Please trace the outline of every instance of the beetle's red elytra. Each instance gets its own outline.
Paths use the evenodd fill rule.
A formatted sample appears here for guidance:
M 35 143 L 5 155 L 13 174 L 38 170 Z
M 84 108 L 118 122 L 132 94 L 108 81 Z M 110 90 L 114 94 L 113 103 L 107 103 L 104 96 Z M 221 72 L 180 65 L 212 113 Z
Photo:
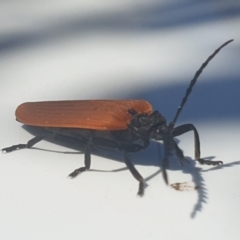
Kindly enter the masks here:
M 129 124 L 133 117 L 128 112 L 129 109 L 134 109 L 139 114 L 152 114 L 152 108 L 151 104 L 144 100 L 77 100 L 75 101 L 57 101 L 35 102 L 22 103 L 16 110 L 15 114 L 18 121 L 28 125 L 44 127 L 77 128 L 93 130 L 122 130 L 127 129 Z
M 144 193 L 144 180 L 129 158 L 128 153 L 137 152 L 146 148 L 151 140 L 158 141 L 163 141 L 164 147 L 164 155 L 162 163 L 163 178 L 168 185 L 167 169 L 169 156 L 174 152 L 182 164 L 185 160 L 183 152 L 174 141 L 174 137 L 178 136 L 190 131 L 194 132 L 194 158 L 201 164 L 215 165 L 222 164 L 222 161 L 213 161 L 202 159 L 200 155 L 200 143 L 198 131 L 193 124 L 185 124 L 175 127 L 175 124 L 198 78 L 203 70 L 219 51 L 233 40 L 229 40 L 222 45 L 211 54 L 195 74 L 188 87 L 180 105 L 172 122 L 168 124 L 159 111 L 153 111 L 151 104 L 144 100 L 89 100 L 30 102 L 21 104 L 16 110 L 16 117 L 19 122 L 28 125 L 42 127 L 48 131 L 48 133 L 33 138 L 25 144 L 20 144 L 1 149 L 6 153 L 19 149 L 29 148 L 45 138 L 59 135 L 74 139 L 85 146 L 84 159 L 85 157 L 84 166 L 77 169 L 70 173 L 69 177 L 73 178 L 84 171 L 89 170 L 91 163 L 91 148 L 94 146 L 101 148 L 112 150 L 117 150 L 123 152 L 123 160 L 135 179 L 139 182 L 138 195 L 142 196 Z

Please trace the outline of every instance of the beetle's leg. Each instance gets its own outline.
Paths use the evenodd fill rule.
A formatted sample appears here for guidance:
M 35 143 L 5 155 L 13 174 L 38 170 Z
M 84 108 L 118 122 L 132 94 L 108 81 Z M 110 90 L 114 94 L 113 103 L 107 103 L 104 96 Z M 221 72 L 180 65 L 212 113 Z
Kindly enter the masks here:
M 127 153 L 124 154 L 124 159 L 127 166 L 130 171 L 134 177 L 135 179 L 139 181 L 139 187 L 138 192 L 137 194 L 141 196 L 143 196 L 144 192 L 144 182 L 143 178 L 133 165 L 130 160 L 127 156 Z
M 215 165 L 223 164 L 223 162 L 221 161 L 213 161 L 207 160 L 200 158 L 200 144 L 199 135 L 197 130 L 194 126 L 193 124 L 185 124 L 180 126 L 179 126 L 173 129 L 172 133 L 173 137 L 175 137 L 183 134 L 187 132 L 192 131 L 194 132 L 194 142 L 195 148 L 194 146 L 195 152 L 195 160 L 197 160 L 200 164 Z
M 89 138 L 89 139 L 86 146 L 84 158 L 84 162 L 85 166 L 74 170 L 73 172 L 69 174 L 69 177 L 73 178 L 75 177 L 82 172 L 87 170 L 90 169 L 91 161 L 91 138 Z
M 119 150 L 123 150 L 129 153 L 138 152 L 146 148 L 148 145 L 143 145 L 132 143 L 134 144 L 128 145 L 124 145 L 120 147 L 119 146 Z
M 38 136 L 35 137 L 30 140 L 25 144 L 21 144 L 10 146 L 12 147 L 3 148 L 2 151 L 4 153 L 12 152 L 13 151 L 26 148 L 30 148 L 37 143 L 46 138 L 50 136 L 53 136 L 52 132 L 51 134 L 46 134 Z
M 186 161 L 186 160 L 184 156 L 183 152 L 178 146 L 174 140 L 173 141 L 173 138 L 171 143 L 174 148 L 174 150 L 176 155 L 180 161 L 180 162 L 183 167 L 183 162 Z
M 172 138 L 169 134 L 167 134 L 163 136 L 164 148 L 164 155 L 163 159 L 162 164 L 163 177 L 166 184 L 168 185 L 168 178 L 166 169 L 168 168 L 169 157 L 170 157 L 172 150 L 172 142 L 174 142 Z

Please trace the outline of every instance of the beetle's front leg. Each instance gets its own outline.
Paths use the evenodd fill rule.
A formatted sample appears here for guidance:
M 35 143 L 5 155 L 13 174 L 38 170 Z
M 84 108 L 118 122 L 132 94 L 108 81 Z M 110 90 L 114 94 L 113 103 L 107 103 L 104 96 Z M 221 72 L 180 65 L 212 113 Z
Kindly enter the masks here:
M 223 162 L 221 161 L 213 161 L 202 159 L 200 156 L 200 144 L 199 135 L 197 130 L 194 126 L 193 124 L 185 124 L 180 126 L 179 126 L 173 129 L 172 134 L 173 137 L 175 137 L 183 134 L 187 132 L 192 131 L 194 132 L 194 142 L 195 156 L 195 160 L 197 160 L 200 164 L 215 165 L 223 164 Z

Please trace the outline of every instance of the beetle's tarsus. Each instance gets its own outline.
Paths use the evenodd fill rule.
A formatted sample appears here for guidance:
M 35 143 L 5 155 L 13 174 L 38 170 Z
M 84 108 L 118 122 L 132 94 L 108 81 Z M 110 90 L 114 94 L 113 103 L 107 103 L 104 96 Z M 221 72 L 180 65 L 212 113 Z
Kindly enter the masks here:
M 223 164 L 223 162 L 221 161 L 213 161 L 202 159 L 197 159 L 198 162 L 203 165 L 203 164 L 210 165 L 214 165 L 212 166 Z
M 86 167 L 82 167 L 78 169 L 76 169 L 71 173 L 68 175 L 68 177 L 73 178 L 74 178 L 82 172 L 83 172 L 87 170 Z
M 145 182 L 141 181 L 139 183 L 139 189 L 137 194 L 141 197 L 144 195 L 144 183 Z
M 4 148 L 2 150 L 3 153 L 7 153 L 17 150 L 27 148 L 27 145 L 25 144 L 17 144 L 19 145 L 14 145 L 10 147 Z
M 54 135 L 52 133 L 50 134 L 46 134 L 34 137 L 35 138 L 30 139 L 27 143 L 28 144 L 22 144 L 14 145 L 10 147 L 4 148 L 2 150 L 3 153 L 7 153 L 17 150 L 27 148 L 31 148 L 31 147 L 45 138 L 49 136 L 50 136 Z

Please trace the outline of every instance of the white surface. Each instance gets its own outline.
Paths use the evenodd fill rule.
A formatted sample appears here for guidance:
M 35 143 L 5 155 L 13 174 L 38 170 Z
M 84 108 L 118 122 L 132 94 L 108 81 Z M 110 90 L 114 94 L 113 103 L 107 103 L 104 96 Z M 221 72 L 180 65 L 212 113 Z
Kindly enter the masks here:
M 228 39 L 234 38 L 236 40 L 221 51 L 209 65 L 200 78 L 179 119 L 178 124 L 192 122 L 200 133 L 202 157 L 213 156 L 224 161 L 225 165 L 219 168 L 190 164 L 186 164 L 183 169 L 176 163 L 168 171 L 170 182 L 187 182 L 200 185 L 200 191 L 177 192 L 164 184 L 161 173 L 147 181 L 145 196 L 141 198 L 136 196 L 138 184 L 128 171 L 109 173 L 90 171 L 73 180 L 66 177 L 71 171 L 83 165 L 83 154 L 66 154 L 35 150 L 23 150 L 0 155 L 0 239 L 7 239 L 151 239 L 227 239 L 232 240 L 240 238 L 240 189 L 239 184 L 240 174 L 240 153 L 239 149 L 240 123 L 240 71 L 239 67 L 240 57 L 240 5 L 233 1 L 213 1 L 194 3 L 183 0 L 181 5 L 177 1 L 167 2 L 151 1 L 147 4 L 142 1 L 73 1 L 64 4 L 54 1 L 50 3 L 46 1 L 21 1 L 21 5 L 14 1 L 0 2 L 0 73 L 1 79 L 0 86 L 1 105 L 0 144 L 1 148 L 28 141 L 32 136 L 15 121 L 14 111 L 19 104 L 26 101 L 82 99 L 146 98 L 170 121 L 173 117 L 191 78 L 202 62 L 219 46 Z M 156 147 L 153 143 L 148 150 L 133 156 L 138 170 L 146 179 L 158 171 Z M 124 163 L 92 155 L 92 169 L 109 170 L 124 168 Z M 188 133 L 178 138 L 186 156 L 193 158 L 193 133 Z M 73 150 L 42 141 L 36 147 L 64 152 Z

